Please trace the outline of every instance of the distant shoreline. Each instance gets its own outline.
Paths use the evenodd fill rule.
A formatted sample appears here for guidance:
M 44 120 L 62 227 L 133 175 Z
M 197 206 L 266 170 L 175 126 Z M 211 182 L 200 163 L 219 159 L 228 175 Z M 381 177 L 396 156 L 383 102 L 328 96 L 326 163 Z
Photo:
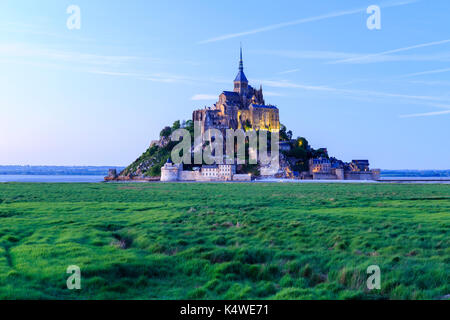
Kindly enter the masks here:
M 0 182 L 47 183 L 97 183 L 104 182 L 104 177 L 107 176 L 109 169 L 113 168 L 120 172 L 125 167 L 103 166 L 0 166 Z M 260 179 L 251 181 L 255 183 L 353 183 L 420 183 L 427 184 L 431 183 L 446 184 L 450 184 L 450 170 L 381 170 L 381 179 L 377 181 L 364 181 L 358 180 L 354 181 L 318 180 L 313 181 L 309 180 L 277 179 Z M 126 180 L 119 183 L 130 183 L 157 182 L 151 181 Z
M 108 176 L 108 169 L 115 169 L 119 172 L 126 168 L 122 166 L 38 166 L 0 165 L 0 175 L 93 175 L 91 176 L 99 175 Z M 442 170 L 435 170 L 431 169 L 423 170 L 413 170 L 407 169 L 403 170 L 381 169 L 381 177 L 394 179 L 401 178 L 450 178 L 450 169 Z
M 35 175 L 24 175 L 26 174 L 18 175 L 8 174 L 10 175 L 0 175 L 0 183 L 6 183 L 10 182 L 19 183 L 115 183 L 119 184 L 126 183 L 167 183 L 158 181 L 134 180 L 116 181 L 104 182 L 104 175 Z M 405 184 L 450 184 L 450 178 L 444 177 L 439 178 L 429 177 L 409 178 L 411 177 L 391 178 L 392 177 L 384 178 L 382 176 L 382 179 L 377 181 L 369 180 L 308 180 L 286 179 L 260 179 L 245 183 L 319 183 L 324 183 L 333 184 L 337 183 L 350 184 L 358 183 L 363 184 L 388 184 L 392 183 Z M 182 181 L 173 183 L 244 183 L 244 182 L 233 181 L 229 182 L 217 181 L 200 182 L 196 181 Z
M 74 174 L 70 175 L 59 175 L 55 174 L 51 175 L 40 175 L 36 174 L 28 175 L 24 174 L 14 175 L 15 174 L 1 175 L 0 173 L 0 183 L 16 182 L 19 183 L 99 183 L 104 181 L 104 175 L 76 175 Z
M 106 176 L 109 169 L 115 169 L 119 172 L 123 170 L 126 167 L 116 166 L 24 166 L 10 165 L 6 166 L 0 165 L 0 175 L 88 175 L 94 176 L 96 175 L 100 176 L 101 175 Z

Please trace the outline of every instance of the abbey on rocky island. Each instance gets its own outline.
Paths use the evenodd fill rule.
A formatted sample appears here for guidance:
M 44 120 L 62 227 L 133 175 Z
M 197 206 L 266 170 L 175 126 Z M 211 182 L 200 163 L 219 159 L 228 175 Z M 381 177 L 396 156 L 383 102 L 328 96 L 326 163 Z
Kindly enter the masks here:
M 217 102 L 210 107 L 193 111 L 192 118 L 195 132 L 199 122 L 202 141 L 198 145 L 201 149 L 216 139 L 217 130 L 214 134 L 212 129 L 219 130 L 223 138 L 227 138 L 227 131 L 232 130 L 256 131 L 277 133 L 284 132 L 283 140 L 279 142 L 276 149 L 272 148 L 272 143 L 279 139 L 271 140 L 271 155 L 277 164 L 274 171 L 271 164 L 265 164 L 258 160 L 257 168 L 246 168 L 241 164 L 224 162 L 207 165 L 205 163 L 184 168 L 182 163 L 175 164 L 170 159 L 164 159 L 165 164 L 160 166 L 160 181 L 252 181 L 252 174 L 259 177 L 325 180 L 378 180 L 380 176 L 380 169 L 369 169 L 369 160 L 353 160 L 350 164 L 329 156 L 326 147 L 314 151 L 304 138 L 292 139 L 292 131 L 289 135 L 284 126 L 280 125 L 279 110 L 276 106 L 265 103 L 262 87 L 256 89 L 249 85 L 248 80 L 244 72 L 241 47 L 238 73 L 234 80 L 234 91 L 224 91 L 220 94 Z M 158 158 L 158 150 L 166 148 L 170 141 L 169 136 L 161 133 L 160 140 L 151 142 L 150 149 L 118 175 L 114 169 L 105 177 L 105 181 L 126 180 L 137 180 L 141 179 L 151 181 L 159 178 L 147 173 L 158 172 L 150 169 L 156 168 L 162 159 Z M 166 127 L 163 131 L 171 133 L 174 128 Z M 189 151 L 195 155 L 196 146 Z

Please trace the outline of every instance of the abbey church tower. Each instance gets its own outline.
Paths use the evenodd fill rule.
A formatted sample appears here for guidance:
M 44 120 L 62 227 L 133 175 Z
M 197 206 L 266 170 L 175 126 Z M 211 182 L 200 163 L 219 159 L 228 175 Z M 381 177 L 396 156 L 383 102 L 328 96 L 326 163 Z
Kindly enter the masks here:
M 248 81 L 244 73 L 243 66 L 242 52 L 242 48 L 241 46 L 240 51 L 239 71 L 234 81 L 234 92 L 235 92 L 239 93 L 240 97 L 246 94 L 248 89 Z
M 242 54 L 242 49 L 241 47 L 238 73 L 234 80 L 234 87 L 233 91 L 223 91 L 219 96 L 219 100 L 211 107 L 193 111 L 193 121 L 200 121 L 202 133 L 211 128 L 218 129 L 224 131 L 227 129 L 234 129 L 278 131 L 280 128 L 278 108 L 272 105 L 266 105 L 264 100 L 262 87 L 258 90 L 248 84 L 248 80 L 244 73 Z

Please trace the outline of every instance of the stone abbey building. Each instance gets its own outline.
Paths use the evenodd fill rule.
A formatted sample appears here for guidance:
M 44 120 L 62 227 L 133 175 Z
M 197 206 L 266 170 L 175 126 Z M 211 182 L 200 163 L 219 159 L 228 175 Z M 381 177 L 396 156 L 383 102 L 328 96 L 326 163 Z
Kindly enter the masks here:
M 257 130 L 277 131 L 280 129 L 279 112 L 278 108 L 272 105 L 266 105 L 264 100 L 262 86 L 258 90 L 249 85 L 243 69 L 242 48 L 240 52 L 239 70 L 234 82 L 234 91 L 223 91 L 219 96 L 219 100 L 211 107 L 193 111 L 193 121 L 199 121 L 201 124 L 201 132 L 202 134 L 209 129 L 218 129 L 224 132 L 227 129 L 242 129 L 246 130 L 250 129 Z

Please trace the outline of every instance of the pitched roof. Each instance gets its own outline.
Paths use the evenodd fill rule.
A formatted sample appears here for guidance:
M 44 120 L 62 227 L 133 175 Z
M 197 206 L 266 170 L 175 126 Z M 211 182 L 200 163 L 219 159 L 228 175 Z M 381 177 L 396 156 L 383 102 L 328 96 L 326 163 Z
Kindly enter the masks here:
M 313 164 L 326 164 L 330 163 L 330 160 L 329 159 L 320 157 L 321 158 L 314 158 L 313 160 Z
M 248 81 L 243 71 L 244 70 L 239 70 L 239 71 L 234 81 L 235 82 L 244 82 L 248 83 Z
M 251 104 L 251 107 L 256 108 L 260 108 L 275 109 L 279 109 L 275 106 L 267 105 L 263 105 Z
M 223 91 L 222 93 L 227 97 L 239 97 L 239 94 L 237 92 L 231 91 Z

